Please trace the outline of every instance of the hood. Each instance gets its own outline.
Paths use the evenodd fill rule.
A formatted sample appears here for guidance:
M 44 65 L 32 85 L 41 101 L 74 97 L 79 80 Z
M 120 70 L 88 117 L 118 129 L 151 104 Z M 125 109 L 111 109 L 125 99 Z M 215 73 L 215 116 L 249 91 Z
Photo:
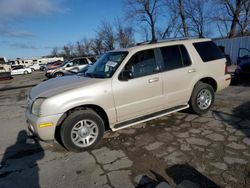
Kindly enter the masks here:
M 97 79 L 89 78 L 81 76 L 66 76 L 64 77 L 54 78 L 43 82 L 36 86 L 31 89 L 29 96 L 31 100 L 33 100 L 39 97 L 49 97 L 69 90 L 76 89 L 80 87 L 86 86 L 102 81 L 102 79 Z

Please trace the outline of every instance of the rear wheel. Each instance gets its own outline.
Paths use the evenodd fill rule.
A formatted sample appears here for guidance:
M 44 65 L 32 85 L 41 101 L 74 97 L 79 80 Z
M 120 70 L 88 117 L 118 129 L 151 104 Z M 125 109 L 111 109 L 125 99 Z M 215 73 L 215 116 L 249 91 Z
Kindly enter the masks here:
M 201 115 L 205 113 L 210 110 L 214 102 L 214 91 L 212 87 L 208 84 L 202 82 L 198 82 L 195 86 L 190 100 L 191 109 L 197 114 Z
M 24 71 L 24 74 L 27 75 L 28 73 L 28 71 Z
M 94 111 L 90 109 L 86 109 L 82 110 L 77 110 L 71 113 L 66 119 L 63 123 L 61 129 L 60 133 L 62 142 L 66 148 L 70 151 L 79 152 L 89 150 L 95 147 L 99 142 L 102 139 L 105 129 L 104 123 L 101 117 Z

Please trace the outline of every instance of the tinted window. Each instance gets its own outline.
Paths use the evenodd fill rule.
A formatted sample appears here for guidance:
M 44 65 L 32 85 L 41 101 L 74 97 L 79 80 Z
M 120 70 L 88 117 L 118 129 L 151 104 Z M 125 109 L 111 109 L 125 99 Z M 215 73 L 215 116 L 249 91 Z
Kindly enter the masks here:
M 169 46 L 160 48 L 164 63 L 165 69 L 166 70 L 171 70 L 179 68 L 190 65 L 191 63 L 191 61 L 189 57 L 188 53 L 186 49 L 183 45 L 176 45 L 174 46 Z
M 96 62 L 96 59 L 94 57 L 90 57 L 92 58 L 89 58 L 92 63 Z
M 79 59 L 79 65 L 83 65 L 88 64 L 88 63 L 87 59 L 83 58 L 85 59 Z
M 220 49 L 211 41 L 206 41 L 208 42 L 201 42 L 195 43 L 193 44 L 195 48 L 199 54 L 201 58 L 203 61 L 204 62 L 212 61 L 215 60 L 225 58 Z
M 144 76 L 148 75 L 153 74 L 156 72 L 157 72 L 157 67 L 154 54 L 154 50 L 144 50 L 146 51 L 141 51 L 134 54 L 128 62 L 125 67 L 125 70 L 130 70 L 133 74 L 133 78 L 141 77 Z
M 187 66 L 191 65 L 191 60 L 188 53 L 186 48 L 182 45 L 179 46 L 181 52 L 182 58 L 183 66 Z

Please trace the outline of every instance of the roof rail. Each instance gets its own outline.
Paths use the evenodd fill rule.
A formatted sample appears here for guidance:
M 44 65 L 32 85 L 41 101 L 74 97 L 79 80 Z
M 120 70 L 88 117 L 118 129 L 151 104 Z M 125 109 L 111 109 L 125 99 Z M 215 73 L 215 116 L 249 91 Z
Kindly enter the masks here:
M 194 39 L 198 39 L 198 37 L 178 37 L 174 38 L 169 38 L 163 39 L 152 41 L 146 41 L 138 43 L 135 44 L 135 46 L 150 44 L 160 43 L 164 42 L 177 41 L 183 40 Z

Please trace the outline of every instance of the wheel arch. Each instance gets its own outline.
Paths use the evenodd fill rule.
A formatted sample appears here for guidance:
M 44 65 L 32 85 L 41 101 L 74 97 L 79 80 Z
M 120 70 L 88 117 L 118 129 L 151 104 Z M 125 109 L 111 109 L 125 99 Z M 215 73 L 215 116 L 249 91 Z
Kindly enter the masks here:
M 91 104 L 85 104 L 87 105 L 83 105 L 75 107 L 74 107 L 65 112 L 58 121 L 57 125 L 56 126 L 55 134 L 55 138 L 60 140 L 60 132 L 61 126 L 64 121 L 68 116 L 71 113 L 77 110 L 90 109 L 94 110 L 99 116 L 103 119 L 105 127 L 105 131 L 111 130 L 110 129 L 109 119 L 107 114 L 103 108 L 97 105 Z
M 203 77 L 205 78 L 201 78 L 198 82 L 195 83 L 201 82 L 205 83 L 209 85 L 213 88 L 214 92 L 216 92 L 218 87 L 216 80 L 210 77 Z

